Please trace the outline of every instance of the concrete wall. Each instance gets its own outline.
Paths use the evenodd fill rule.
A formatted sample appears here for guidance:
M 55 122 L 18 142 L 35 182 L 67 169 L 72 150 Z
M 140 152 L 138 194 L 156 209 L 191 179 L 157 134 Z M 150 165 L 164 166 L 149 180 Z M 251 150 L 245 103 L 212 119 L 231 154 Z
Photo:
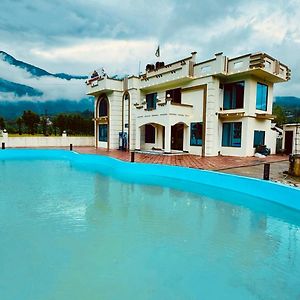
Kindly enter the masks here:
M 94 137 L 0 137 L 0 143 L 4 142 L 7 147 L 17 148 L 18 147 L 66 147 L 72 144 L 75 146 L 94 146 Z

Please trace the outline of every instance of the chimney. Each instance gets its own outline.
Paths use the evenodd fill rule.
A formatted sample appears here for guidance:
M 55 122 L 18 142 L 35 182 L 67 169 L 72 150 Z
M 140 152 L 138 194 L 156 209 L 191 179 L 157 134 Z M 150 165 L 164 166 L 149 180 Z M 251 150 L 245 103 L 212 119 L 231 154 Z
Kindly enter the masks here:
M 191 60 L 191 61 L 195 63 L 196 61 L 196 56 L 197 52 L 195 51 L 193 52 L 191 52 L 192 57 Z

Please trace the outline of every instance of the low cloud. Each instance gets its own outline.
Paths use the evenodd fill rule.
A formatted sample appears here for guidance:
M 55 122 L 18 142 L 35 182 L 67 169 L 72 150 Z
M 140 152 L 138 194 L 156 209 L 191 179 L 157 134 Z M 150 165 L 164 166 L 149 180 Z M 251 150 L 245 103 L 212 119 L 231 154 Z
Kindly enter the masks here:
M 161 45 L 162 60 L 167 62 L 187 56 L 192 51 L 197 51 L 199 61 L 213 57 L 214 53 L 221 51 L 230 57 L 260 51 L 268 53 L 289 66 L 292 70 L 292 80 L 288 83 L 276 86 L 275 94 L 300 96 L 300 62 L 298 57 L 300 52 L 300 0 L 275 0 L 271 2 L 256 0 L 186 0 L 147 1 L 95 0 L 76 0 L 64 2 L 57 0 L 48 1 L 28 0 L 2 0 L 0 14 L 0 38 L 3 49 L 17 58 L 36 65 L 53 73 L 60 72 L 84 75 L 96 68 L 103 67 L 110 74 L 138 74 L 140 60 L 142 71 L 146 64 L 155 60 L 154 54 L 157 44 Z
M 53 77 L 52 76 L 34 77 L 29 73 L 23 69 L 11 65 L 4 61 L 0 61 L 0 78 L 17 83 L 29 86 L 43 92 L 42 96 L 35 97 L 31 97 L 27 96 L 19 97 L 11 93 L 2 93 L 0 100 L 21 100 L 44 101 L 61 99 L 72 100 L 79 100 L 85 97 L 85 81 L 76 79 L 66 80 Z

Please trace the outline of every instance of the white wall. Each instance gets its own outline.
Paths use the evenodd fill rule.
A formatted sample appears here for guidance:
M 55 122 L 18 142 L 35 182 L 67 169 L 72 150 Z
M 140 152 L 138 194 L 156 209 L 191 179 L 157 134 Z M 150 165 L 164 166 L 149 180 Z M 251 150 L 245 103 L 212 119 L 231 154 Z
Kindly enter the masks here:
M 189 151 L 190 154 L 201 155 L 202 153 L 202 147 L 200 146 L 190 146 L 190 123 L 195 122 L 203 122 L 203 104 L 204 90 L 202 89 L 200 90 L 191 90 L 183 91 L 182 96 L 182 103 L 185 104 L 193 105 L 193 113 L 190 118 L 190 122 L 188 123 L 188 127 L 184 129 L 184 150 Z
M 109 102 L 109 145 L 110 149 L 118 149 L 119 147 L 119 134 L 122 130 L 122 101 L 123 93 L 118 91 L 114 91 L 114 92 L 108 95 L 107 95 Z
M 220 92 L 219 91 L 219 85 L 220 83 L 218 79 L 212 77 L 208 78 L 207 90 L 206 113 L 206 117 L 205 140 L 205 156 L 218 156 L 219 147 L 218 146 L 220 138 L 220 135 L 218 123 L 219 99 Z
M 69 144 L 73 144 L 73 146 L 94 146 L 94 137 L 10 137 L 6 138 L 0 137 L 0 143 L 4 142 L 6 145 L 6 147 L 13 147 L 11 148 L 18 147 L 65 147 L 71 145 Z
M 297 134 L 297 125 L 294 125 L 288 124 L 283 126 L 283 137 L 282 146 L 282 150 L 286 150 L 284 149 L 285 145 L 285 137 L 286 131 L 292 131 L 293 133 L 292 149 L 292 153 L 294 154 L 298 154 L 300 151 L 299 144 L 296 144 L 296 138 L 299 142 L 300 140 L 300 133 Z
M 240 119 L 224 121 L 223 123 L 230 122 L 242 122 L 242 130 L 241 143 L 241 147 L 222 147 L 222 122 L 220 122 L 220 129 L 219 129 L 221 133 L 220 138 L 220 151 L 221 155 L 230 156 L 253 156 L 255 153 L 255 148 L 253 147 L 254 137 L 254 131 L 256 130 L 261 131 L 265 131 L 265 145 L 271 149 L 271 154 L 276 154 L 276 133 L 271 128 L 271 120 L 261 120 L 253 118 L 240 118 Z

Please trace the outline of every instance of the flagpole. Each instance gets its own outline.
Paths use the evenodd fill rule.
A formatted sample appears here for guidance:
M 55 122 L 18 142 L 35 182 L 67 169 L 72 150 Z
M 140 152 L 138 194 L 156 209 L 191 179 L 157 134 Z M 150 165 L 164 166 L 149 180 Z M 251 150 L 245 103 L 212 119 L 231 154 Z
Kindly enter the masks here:
M 160 46 L 159 44 L 155 53 L 156 58 L 157 57 L 160 57 Z

